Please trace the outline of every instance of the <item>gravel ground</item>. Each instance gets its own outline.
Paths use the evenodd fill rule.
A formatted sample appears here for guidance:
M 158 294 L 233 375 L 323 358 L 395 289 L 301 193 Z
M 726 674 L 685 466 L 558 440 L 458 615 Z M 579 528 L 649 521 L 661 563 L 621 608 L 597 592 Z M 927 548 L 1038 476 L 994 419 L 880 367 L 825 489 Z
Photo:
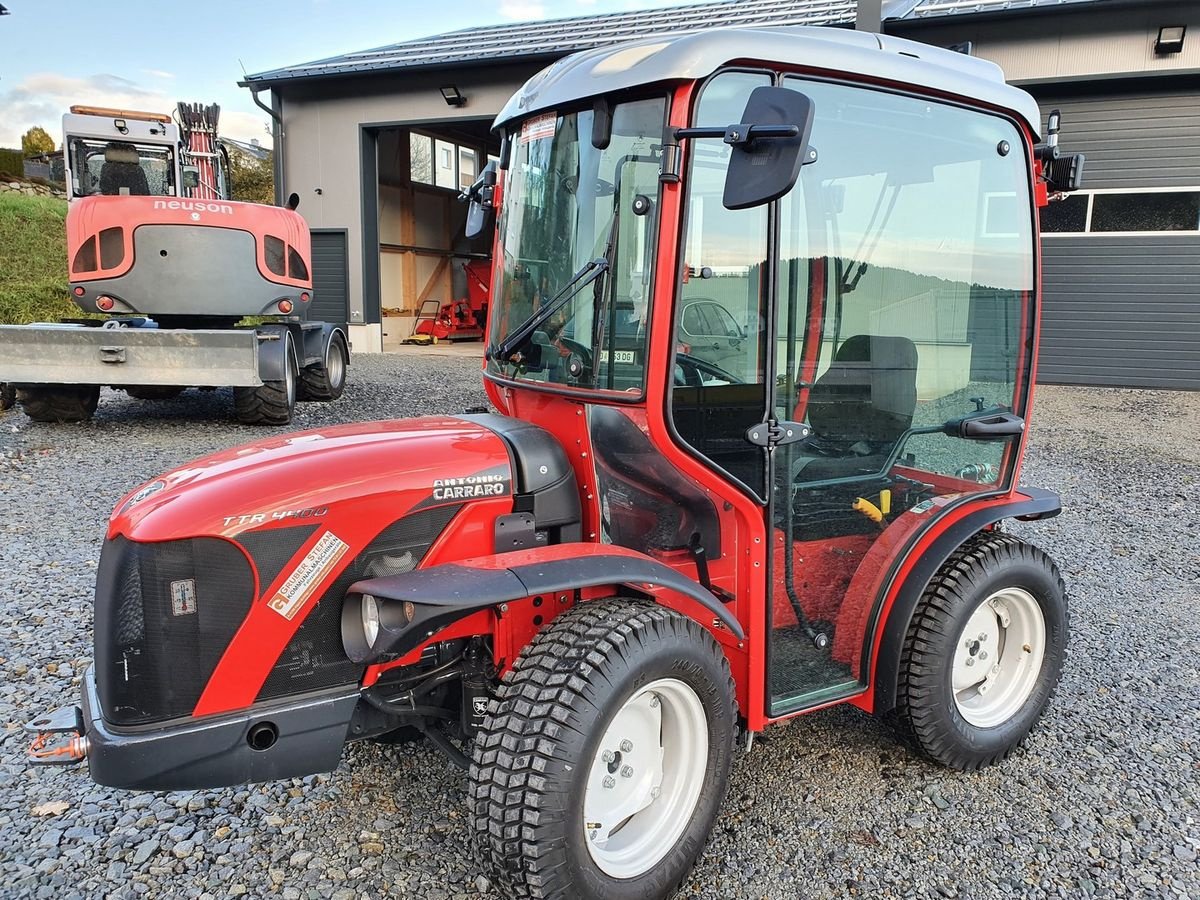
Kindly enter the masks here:
M 852 710 L 839 709 L 804 718 L 762 736 L 749 756 L 740 754 L 715 835 L 682 895 L 690 897 L 1200 897 L 1200 678 L 1198 674 L 1200 575 L 1200 455 L 1193 432 L 1200 417 L 1200 394 L 1045 388 L 1040 393 L 1025 481 L 1061 490 L 1068 510 L 1051 522 L 1019 527 L 1061 561 L 1072 594 L 1074 634 L 1062 687 L 1044 722 L 1021 753 L 980 775 L 961 775 L 930 766 L 899 747 L 884 726 Z M 232 423 L 230 394 L 190 392 L 174 402 L 136 403 L 106 390 L 93 425 L 52 427 L 32 424 L 17 410 L 0 417 L 0 548 L 0 895 L 26 897 L 361 897 L 482 898 L 490 891 L 470 860 L 463 777 L 428 748 L 355 746 L 334 775 L 235 790 L 159 794 L 114 792 L 94 786 L 80 770 L 27 770 L 20 724 L 49 707 L 74 700 L 91 652 L 91 594 L 100 538 L 113 501 L 126 489 L 187 458 L 263 434 Z M 455 411 L 482 402 L 475 359 L 392 357 L 358 358 L 346 396 L 334 405 L 301 405 L 297 429 L 338 421 Z

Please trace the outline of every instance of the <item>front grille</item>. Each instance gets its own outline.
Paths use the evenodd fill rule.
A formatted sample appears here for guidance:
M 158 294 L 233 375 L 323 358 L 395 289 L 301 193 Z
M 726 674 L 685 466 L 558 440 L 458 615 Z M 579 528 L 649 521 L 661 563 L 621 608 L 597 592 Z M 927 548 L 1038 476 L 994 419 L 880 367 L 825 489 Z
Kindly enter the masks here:
M 404 573 L 416 567 L 434 541 L 462 506 L 452 505 L 421 510 L 395 522 L 382 531 L 347 567 L 311 609 L 276 663 L 257 697 L 259 701 L 338 685 L 358 683 L 362 675 L 363 667 L 349 660 L 343 649 L 340 624 L 343 599 L 348 588 L 359 579 Z
M 97 687 L 105 718 L 114 725 L 137 725 L 190 714 L 232 637 L 245 618 L 253 601 L 254 577 L 250 564 L 236 545 L 214 537 L 141 544 L 118 536 L 105 544 L 98 569 L 95 616 L 95 651 Z

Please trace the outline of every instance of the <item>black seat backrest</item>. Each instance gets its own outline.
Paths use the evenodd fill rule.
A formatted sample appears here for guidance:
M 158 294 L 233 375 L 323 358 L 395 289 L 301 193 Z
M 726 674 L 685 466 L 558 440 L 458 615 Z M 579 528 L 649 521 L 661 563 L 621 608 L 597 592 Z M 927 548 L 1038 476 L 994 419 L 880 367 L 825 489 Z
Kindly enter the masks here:
M 105 149 L 105 161 L 102 165 L 99 178 L 101 195 L 110 196 L 120 195 L 124 187 L 129 195 L 150 196 L 150 191 L 146 175 L 139 162 L 139 156 L 134 146 L 123 142 L 113 142 Z
M 839 347 L 829 368 L 817 381 L 811 391 L 808 404 L 808 420 L 815 434 L 823 439 L 853 443 L 863 441 L 874 444 L 893 444 L 911 425 L 916 403 L 916 377 L 918 358 L 916 347 L 909 338 L 890 336 L 854 335 Z

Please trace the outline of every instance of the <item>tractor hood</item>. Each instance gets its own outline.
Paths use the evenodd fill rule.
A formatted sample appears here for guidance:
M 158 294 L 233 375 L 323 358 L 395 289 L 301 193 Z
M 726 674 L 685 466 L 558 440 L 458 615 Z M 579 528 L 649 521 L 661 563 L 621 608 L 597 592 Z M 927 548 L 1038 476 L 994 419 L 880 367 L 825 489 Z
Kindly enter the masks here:
M 394 519 L 415 507 L 511 495 L 511 464 L 505 444 L 494 432 L 476 423 L 453 417 L 429 417 L 355 424 L 289 434 L 248 444 L 193 461 L 137 488 L 119 500 L 110 523 L 108 538 L 120 535 L 136 541 L 164 541 L 204 535 L 230 538 L 248 530 L 282 525 L 317 524 L 345 501 L 370 499 L 372 506 Z

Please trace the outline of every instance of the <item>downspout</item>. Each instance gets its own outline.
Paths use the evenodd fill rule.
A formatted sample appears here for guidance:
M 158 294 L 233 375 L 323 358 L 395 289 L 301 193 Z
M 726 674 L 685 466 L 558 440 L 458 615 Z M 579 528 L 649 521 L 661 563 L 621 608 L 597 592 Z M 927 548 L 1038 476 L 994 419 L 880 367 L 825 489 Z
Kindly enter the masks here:
M 240 82 L 241 86 L 247 87 L 251 91 L 253 101 L 256 105 L 270 116 L 273 122 L 272 128 L 273 146 L 273 175 L 275 199 L 276 205 L 283 206 L 284 172 L 284 156 L 282 143 L 283 135 L 283 121 L 281 113 L 275 107 L 277 99 L 272 91 L 272 106 L 268 106 L 259 99 L 259 91 L 263 89 L 246 82 Z

